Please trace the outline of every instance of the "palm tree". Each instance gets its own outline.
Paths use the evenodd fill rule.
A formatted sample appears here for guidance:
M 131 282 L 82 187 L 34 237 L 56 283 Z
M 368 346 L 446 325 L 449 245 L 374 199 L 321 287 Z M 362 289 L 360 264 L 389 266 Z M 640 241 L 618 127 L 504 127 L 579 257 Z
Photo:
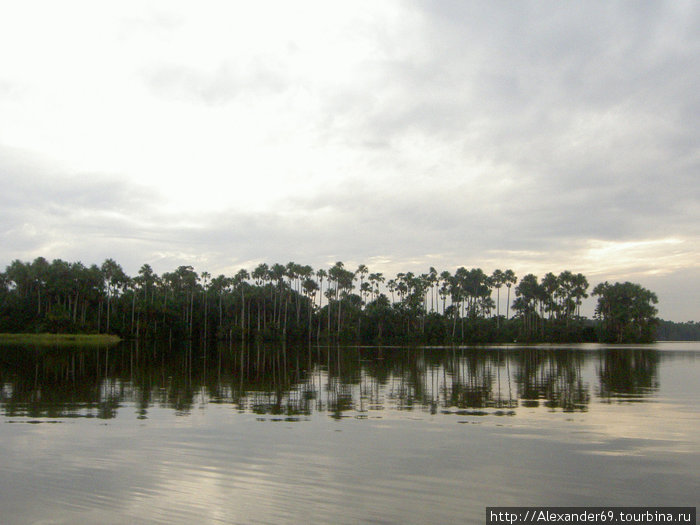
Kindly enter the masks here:
M 286 266 L 285 272 L 289 282 L 289 292 L 296 291 L 298 294 L 289 294 L 285 291 L 285 330 L 286 332 L 287 313 L 288 305 L 292 298 L 296 300 L 297 307 L 299 303 L 298 299 L 299 295 L 299 281 L 301 265 L 290 261 Z M 298 307 L 297 310 L 297 325 L 298 323 Z
M 336 296 L 336 290 L 332 287 L 329 278 L 329 282 L 326 290 L 324 294 L 327 299 L 327 308 L 328 312 L 327 321 L 327 337 L 330 338 L 331 334 L 331 302 Z
M 204 292 L 204 340 L 207 341 L 208 323 L 208 297 L 209 283 L 211 278 L 211 274 L 205 270 L 201 275 L 202 284 Z
M 315 302 L 315 295 L 319 290 L 319 286 L 317 282 L 310 277 L 308 277 L 303 280 L 302 287 L 306 295 L 309 299 L 309 305 L 308 328 L 308 334 L 309 340 L 311 337 L 312 315 L 314 310 Z
M 144 300 L 148 302 L 148 297 L 149 291 L 151 294 L 151 301 L 152 303 L 154 290 L 153 289 L 157 276 L 149 264 L 144 264 L 140 269 L 138 279 L 139 279 L 139 283 L 144 292 Z
M 372 292 L 372 284 L 369 282 L 365 282 L 361 284 L 360 291 L 363 302 L 363 304 L 367 302 Z
M 297 297 L 300 296 L 303 289 L 304 283 L 306 280 L 311 279 L 314 274 L 313 268 L 308 265 L 298 265 L 296 269 L 297 277 L 298 275 L 300 289 L 298 290 Z M 300 314 L 301 302 L 297 298 L 296 305 L 296 320 L 298 326 L 300 322 Z
M 364 276 L 368 274 L 368 269 L 366 265 L 362 264 L 360 264 L 355 272 L 355 276 L 359 276 L 360 284 L 360 291 L 362 288 L 362 286 L 364 282 Z
M 106 331 L 110 332 L 111 303 L 111 299 L 113 295 L 117 290 L 122 282 L 125 281 L 126 277 L 120 265 L 116 263 L 113 259 L 109 258 L 102 263 L 101 269 L 107 288 L 107 322 Z
M 574 274 L 568 270 L 560 274 L 559 279 L 562 288 L 561 293 L 565 316 L 568 325 L 569 320 L 574 314 L 578 315 L 578 311 L 583 298 L 588 296 L 586 292 L 588 285 L 586 277 L 580 273 Z
M 497 328 L 501 327 L 500 326 L 500 289 L 505 281 L 505 275 L 503 271 L 497 268 L 493 273 L 491 277 L 491 281 L 493 285 L 497 291 L 497 300 L 496 304 L 497 314 Z
M 381 283 L 385 282 L 385 278 L 384 278 L 382 273 L 373 273 L 368 276 L 369 281 L 372 285 L 372 289 L 371 291 L 373 300 L 376 299 L 380 292 L 380 287 L 379 289 Z
M 387 282 L 387 286 L 391 294 L 391 300 L 392 306 L 394 303 L 394 292 L 396 288 L 396 284 L 397 284 L 395 279 L 389 279 Z
M 249 273 L 244 269 L 240 269 L 237 273 L 234 278 L 234 284 L 239 288 L 241 296 L 241 338 L 244 339 L 245 335 L 245 297 L 244 293 L 246 282 L 250 277 Z
M 285 274 L 286 270 L 284 266 L 278 263 L 274 263 L 270 269 L 270 279 L 277 283 L 275 290 L 276 291 L 273 297 L 273 323 L 276 328 L 280 328 L 280 323 L 282 300 L 282 294 Z
M 513 270 L 509 269 L 504 272 L 504 276 L 503 280 L 508 290 L 507 301 L 507 312 L 506 319 L 509 319 L 509 311 L 510 301 L 509 299 L 511 286 L 516 284 L 518 280 Z
M 257 330 L 260 331 L 261 313 L 261 301 L 262 303 L 262 316 L 263 330 L 265 330 L 266 324 L 265 299 L 264 292 L 262 288 L 269 276 L 269 269 L 268 265 L 264 263 L 260 263 L 253 271 L 251 275 L 254 280 L 256 285 L 260 290 L 257 296 Z
M 435 311 L 435 292 L 439 279 L 437 271 L 432 265 L 429 269 L 428 277 L 427 277 L 430 289 L 431 295 L 431 302 L 430 311 L 433 312 Z
M 228 290 L 231 284 L 231 279 L 222 274 L 221 274 L 215 278 L 211 281 L 211 288 L 214 290 L 218 297 L 218 328 L 219 332 L 222 328 L 223 322 L 223 299 L 224 295 Z
M 574 282 L 573 295 L 576 305 L 576 313 L 577 317 L 580 317 L 580 307 L 583 299 L 588 297 L 587 291 L 589 284 L 586 277 L 583 274 L 579 273 L 574 276 L 573 281 Z
M 316 275 L 319 280 L 319 289 L 321 292 L 319 300 L 319 308 L 323 307 L 322 306 L 323 288 L 323 281 L 326 277 L 327 279 L 328 274 L 325 269 L 321 269 L 317 270 Z
M 446 305 L 446 300 L 449 295 L 450 285 L 451 279 L 452 277 L 449 271 L 444 271 L 439 274 L 439 285 L 438 292 L 439 296 L 442 300 L 442 314 L 445 315 Z
M 534 333 L 536 326 L 537 305 L 543 298 L 542 286 L 539 284 L 536 276 L 532 274 L 526 274 L 516 288 L 516 295 L 517 299 L 513 306 L 520 312 L 523 322 L 524 328 L 528 335 Z
M 37 315 L 41 315 L 41 304 L 42 300 L 41 293 L 46 285 L 47 276 L 49 268 L 49 263 L 44 257 L 38 257 L 31 263 L 30 274 L 36 284 L 37 292 Z
M 561 296 L 560 291 L 559 293 L 561 282 L 560 280 L 556 275 L 549 271 L 541 280 L 541 284 L 543 295 L 545 310 L 549 312 L 549 318 L 555 317 L 559 317 L 561 310 L 555 299 Z
M 342 263 L 338 262 L 334 268 L 337 270 L 335 275 L 338 294 L 338 322 L 337 333 L 340 335 L 342 324 L 342 306 L 343 298 L 348 296 L 353 289 L 354 273 L 344 269 Z

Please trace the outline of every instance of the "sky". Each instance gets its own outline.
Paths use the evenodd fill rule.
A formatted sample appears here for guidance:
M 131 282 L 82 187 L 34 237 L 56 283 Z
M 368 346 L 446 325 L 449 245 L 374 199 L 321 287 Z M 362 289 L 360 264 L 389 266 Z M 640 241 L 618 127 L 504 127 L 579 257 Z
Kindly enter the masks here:
M 700 3 L 693 1 L 588 2 L 336 1 L 199 2 L 161 1 L 0 1 L 0 271 L 16 258 L 28 262 L 39 256 L 93 264 L 112 257 L 132 276 L 146 262 L 160 274 L 184 264 L 216 275 L 267 263 L 294 261 L 321 269 L 342 260 L 349 269 L 361 264 L 391 277 L 400 271 L 455 270 L 458 266 L 514 270 L 518 276 L 568 270 L 586 275 L 592 287 L 603 281 L 633 281 L 658 293 L 660 317 L 674 321 L 700 320 Z

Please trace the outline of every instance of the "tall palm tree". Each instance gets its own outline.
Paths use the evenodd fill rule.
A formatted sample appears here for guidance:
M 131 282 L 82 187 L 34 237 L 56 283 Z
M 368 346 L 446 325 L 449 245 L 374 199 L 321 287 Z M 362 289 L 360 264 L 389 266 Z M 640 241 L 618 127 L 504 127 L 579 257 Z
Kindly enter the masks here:
M 223 323 L 223 298 L 228 289 L 231 284 L 231 279 L 222 274 L 221 274 L 215 278 L 211 281 L 211 288 L 214 290 L 218 297 L 218 329 L 221 330 Z
M 497 328 L 501 327 L 500 326 L 500 289 L 505 281 L 505 275 L 503 271 L 497 268 L 493 273 L 491 277 L 491 281 L 493 285 L 497 291 L 497 300 L 496 304 L 497 314 Z
M 338 293 L 338 323 L 337 332 L 339 337 L 340 335 L 342 324 L 342 308 L 343 298 L 348 296 L 351 292 L 354 286 L 353 284 L 354 280 L 354 273 L 343 268 L 341 262 L 336 275 L 336 281 Z
M 504 283 L 508 289 L 507 300 L 507 312 L 506 319 L 509 319 L 509 314 L 510 298 L 509 300 L 511 286 L 516 284 L 518 280 L 515 274 L 512 269 L 507 269 L 504 273 Z
M 44 257 L 37 257 L 31 264 L 30 272 L 32 279 L 36 282 L 37 298 L 37 315 L 41 315 L 41 307 L 42 299 L 41 294 L 46 285 L 47 276 L 49 268 L 49 263 Z
M 296 311 L 296 321 L 298 326 L 300 322 L 300 316 L 301 302 L 299 298 L 304 290 L 304 282 L 309 279 L 314 280 L 311 278 L 315 275 L 312 267 L 308 265 L 297 265 L 296 272 L 298 277 L 299 287 L 297 292 Z M 314 295 L 314 304 L 315 302 L 315 293 Z
M 319 280 L 319 290 L 321 291 L 319 299 L 319 308 L 323 307 L 322 306 L 323 288 L 323 280 L 328 277 L 328 274 L 325 269 L 321 269 L 317 270 L 316 275 Z
M 269 266 L 265 263 L 260 263 L 253 271 L 251 275 L 254 280 L 256 285 L 259 289 L 259 293 L 257 295 L 257 326 L 258 332 L 260 331 L 261 313 L 261 302 L 262 304 L 262 320 L 263 330 L 265 330 L 266 325 L 265 296 L 263 286 L 266 282 L 269 276 Z
M 395 279 L 389 279 L 387 282 L 387 286 L 391 294 L 391 300 L 392 306 L 394 303 L 394 292 L 396 289 L 397 283 Z
M 575 301 L 576 307 L 576 313 L 577 317 L 580 317 L 580 307 L 583 299 L 588 297 L 587 291 L 589 284 L 586 277 L 582 273 L 577 273 L 573 279 L 574 283 L 573 296 Z
M 309 302 L 308 329 L 307 327 L 309 341 L 311 338 L 312 314 L 314 310 L 315 304 L 315 296 L 319 289 L 319 285 L 314 279 L 309 276 L 305 278 L 302 284 L 302 288 L 305 294 L 309 298 Z
M 102 263 L 101 269 L 107 288 L 107 322 L 106 331 L 110 332 L 111 300 L 113 295 L 119 287 L 121 283 L 125 281 L 126 277 L 120 265 L 116 263 L 113 259 L 109 258 Z
M 556 275 L 549 271 L 541 280 L 541 284 L 543 295 L 545 310 L 549 312 L 549 318 L 555 317 L 559 317 L 561 312 L 560 305 L 557 303 L 556 299 L 561 296 L 560 289 L 561 281 Z
M 435 293 L 439 279 L 437 270 L 431 266 L 428 273 L 428 281 L 430 289 L 431 298 L 431 302 L 430 311 L 433 312 L 435 311 L 435 301 L 436 303 Z
M 143 264 L 139 270 L 139 276 L 141 287 L 144 292 L 144 299 L 147 303 L 149 291 L 151 294 L 151 301 L 153 298 L 153 289 L 155 281 L 157 277 L 152 268 L 149 264 Z
M 285 266 L 275 262 L 270 269 L 270 277 L 271 281 L 275 281 L 277 284 L 275 288 L 275 293 L 273 297 L 273 323 L 276 328 L 280 328 L 280 324 L 282 300 L 282 294 L 284 282 L 284 278 L 286 274 Z
M 234 283 L 238 288 L 240 292 L 241 298 L 241 335 L 242 339 L 244 338 L 245 330 L 245 295 L 244 293 L 246 285 L 246 280 L 250 278 L 248 271 L 244 269 L 240 269 L 237 273 L 234 278 Z
M 204 295 L 204 340 L 207 341 L 208 323 L 208 293 L 211 276 L 209 272 L 205 271 L 201 273 L 201 277 Z
M 362 264 L 360 264 L 355 272 L 355 276 L 359 276 L 360 284 L 360 290 L 362 290 L 365 275 L 367 275 L 369 271 L 366 265 Z
M 542 300 L 544 296 L 541 285 L 535 275 L 531 274 L 526 274 L 516 288 L 516 295 L 518 299 L 514 305 L 521 314 L 525 330 L 530 335 L 536 331 L 536 320 L 538 305 Z
M 440 273 L 440 283 L 439 294 L 442 299 L 443 306 L 442 311 L 443 315 L 445 314 L 446 306 L 446 300 L 450 293 L 450 289 L 452 277 L 450 272 L 446 270 Z
M 372 286 L 371 292 L 373 300 L 377 298 L 380 292 L 380 284 L 386 281 L 382 273 L 372 273 L 367 277 Z

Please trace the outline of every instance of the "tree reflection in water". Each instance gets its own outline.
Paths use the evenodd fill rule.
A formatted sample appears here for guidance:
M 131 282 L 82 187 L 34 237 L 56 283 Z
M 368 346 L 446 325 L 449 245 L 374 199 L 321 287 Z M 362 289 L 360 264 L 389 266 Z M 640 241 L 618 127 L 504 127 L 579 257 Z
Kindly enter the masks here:
M 609 401 L 615 399 L 625 401 L 632 401 L 650 394 L 658 390 L 659 386 L 657 373 L 659 360 L 658 352 L 644 349 L 612 349 L 600 355 L 597 368 L 600 379 L 599 394 L 602 399 Z
M 133 404 L 138 418 L 147 418 L 152 407 L 169 408 L 184 416 L 206 403 L 230 404 L 240 411 L 271 417 L 298 419 L 322 412 L 334 417 L 371 417 L 387 410 L 478 415 L 513 415 L 519 407 L 543 406 L 550 410 L 587 411 L 591 398 L 591 380 L 595 391 L 603 400 L 638 399 L 658 389 L 658 352 L 652 350 L 612 349 L 588 352 L 575 349 L 507 348 L 436 348 L 290 347 L 282 345 L 257 344 L 241 346 L 220 345 L 204 348 L 185 343 L 174 345 L 127 343 L 108 349 L 49 349 L 5 346 L 0 353 L 1 404 L 6 417 L 49 418 L 94 417 L 107 419 L 115 417 L 121 406 Z
M 515 378 L 519 391 L 519 395 L 525 406 L 532 407 L 539 405 L 539 400 L 544 400 L 545 406 L 551 409 L 561 409 L 567 412 L 580 411 L 585 411 L 590 401 L 589 387 L 584 383 L 582 376 L 582 370 L 585 360 L 589 357 L 588 353 L 570 349 L 554 349 L 550 350 L 534 349 L 523 349 L 515 354 L 516 371 Z

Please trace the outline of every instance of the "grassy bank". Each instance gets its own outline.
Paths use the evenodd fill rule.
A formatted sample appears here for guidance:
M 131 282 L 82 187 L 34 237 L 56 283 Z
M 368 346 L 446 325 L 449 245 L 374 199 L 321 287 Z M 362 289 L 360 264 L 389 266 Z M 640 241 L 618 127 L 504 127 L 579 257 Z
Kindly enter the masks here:
M 112 345 L 117 343 L 122 340 L 117 335 L 97 334 L 56 334 L 44 333 L 40 334 L 24 333 L 0 333 L 0 344 L 22 344 L 54 346 L 103 346 Z

